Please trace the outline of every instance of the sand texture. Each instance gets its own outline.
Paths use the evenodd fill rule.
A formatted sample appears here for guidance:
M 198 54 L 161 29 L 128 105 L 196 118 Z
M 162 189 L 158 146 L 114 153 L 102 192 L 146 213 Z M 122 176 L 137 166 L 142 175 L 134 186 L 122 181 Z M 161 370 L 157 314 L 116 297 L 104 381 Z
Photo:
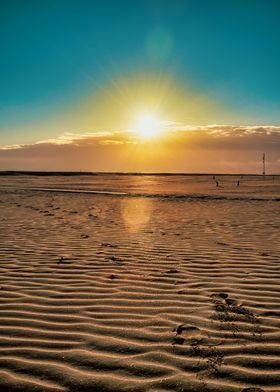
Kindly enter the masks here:
M 116 392 L 162 392 L 166 391 L 191 392 L 242 392 L 280 391 L 280 271 L 279 267 L 280 233 L 280 206 L 277 191 L 267 201 L 266 194 L 257 200 L 205 199 L 154 197 L 138 197 L 8 189 L 0 188 L 0 294 L 0 391 L 73 392 L 105 391 Z M 3 185 L 9 185 L 6 178 Z

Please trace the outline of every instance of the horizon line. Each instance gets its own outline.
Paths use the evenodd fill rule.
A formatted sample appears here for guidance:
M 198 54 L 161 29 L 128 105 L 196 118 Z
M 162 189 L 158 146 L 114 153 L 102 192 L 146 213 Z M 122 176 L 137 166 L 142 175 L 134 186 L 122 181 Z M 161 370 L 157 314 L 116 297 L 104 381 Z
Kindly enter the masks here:
M 41 170 L 37 171 L 31 170 L 0 170 L 0 176 L 5 175 L 22 175 L 20 174 L 27 175 L 63 175 L 73 176 L 80 175 L 171 175 L 169 176 L 176 175 L 203 176 L 217 176 L 215 175 L 224 176 L 259 176 L 263 177 L 270 176 L 279 176 L 280 173 L 271 173 L 267 174 L 259 173 L 230 173 L 232 172 L 227 173 L 211 172 L 207 173 L 199 172 L 127 172 L 95 171 L 73 171 L 69 170 L 63 171 L 58 170 L 58 171 Z

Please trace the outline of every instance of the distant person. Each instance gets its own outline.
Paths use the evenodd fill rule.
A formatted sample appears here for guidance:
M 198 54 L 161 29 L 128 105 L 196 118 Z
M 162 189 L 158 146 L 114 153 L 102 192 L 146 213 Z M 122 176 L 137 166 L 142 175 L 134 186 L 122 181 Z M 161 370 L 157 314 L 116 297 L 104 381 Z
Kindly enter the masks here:
M 216 187 L 219 187 L 219 183 L 220 182 L 216 181 Z
M 241 186 L 240 185 L 240 181 L 238 179 L 237 183 L 237 187 Z

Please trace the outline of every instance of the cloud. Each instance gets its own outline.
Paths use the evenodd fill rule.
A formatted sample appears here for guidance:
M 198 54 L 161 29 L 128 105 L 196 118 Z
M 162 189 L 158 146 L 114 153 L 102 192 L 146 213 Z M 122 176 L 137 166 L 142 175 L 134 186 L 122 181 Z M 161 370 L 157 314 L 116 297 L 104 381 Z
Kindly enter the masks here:
M 197 147 L 208 149 L 250 150 L 269 149 L 279 150 L 280 146 L 280 127 L 274 126 L 252 126 L 218 125 L 216 124 L 204 126 L 192 126 L 179 124 L 173 126 L 174 139 L 183 144 L 186 143 L 188 144 L 191 139 L 193 145 Z
M 97 139 L 106 137 L 111 136 L 112 132 L 94 132 L 80 133 L 76 134 L 74 133 L 66 132 L 56 138 L 41 140 L 35 142 L 31 144 L 16 144 L 0 146 L 0 150 L 15 150 L 25 148 L 32 146 L 41 145 L 59 145 L 80 144 L 84 140 Z
M 270 126 L 272 125 L 260 126 L 226 125 L 213 124 L 204 126 L 195 126 L 179 123 L 173 123 L 173 129 L 180 131 L 204 132 L 209 135 L 215 135 L 219 137 L 226 136 L 244 136 L 249 134 L 252 135 L 269 135 L 273 134 L 280 135 L 280 126 Z
M 3 150 L 3 151 L 6 150 L 16 150 L 24 147 L 27 145 L 21 144 L 14 144 L 10 145 L 5 145 L 1 147 L 0 146 L 0 151 Z
M 255 137 L 252 139 L 253 145 L 259 146 L 259 138 L 265 139 L 271 143 L 275 143 L 279 148 L 280 136 L 280 126 L 245 126 L 223 125 L 217 125 L 195 126 L 167 120 L 162 122 L 163 129 L 172 133 L 179 138 L 183 140 L 188 140 L 191 135 L 201 141 L 201 136 L 207 143 L 211 137 L 215 141 L 219 140 L 222 143 L 228 144 L 227 137 L 233 142 L 232 148 L 234 148 L 234 140 L 245 139 L 249 137 Z M 123 131 L 113 132 L 105 131 L 78 133 L 64 133 L 56 138 L 48 139 L 37 141 L 32 144 L 17 144 L 0 146 L 0 150 L 15 150 L 38 145 L 67 145 L 72 144 L 77 145 L 97 143 L 102 144 L 122 144 L 131 143 L 135 144 L 141 142 L 137 134 L 133 129 L 129 131 Z M 245 145 L 245 149 L 251 146 Z
M 164 121 L 164 131 L 162 137 L 154 140 L 141 140 L 136 132 L 128 131 L 109 132 L 109 131 L 70 133 L 64 133 L 56 138 L 36 141 L 32 144 L 25 144 L 7 145 L 0 147 L 0 166 L 2 170 L 79 170 L 106 171 L 150 171 L 225 172 L 260 172 L 260 158 L 263 151 L 267 153 L 268 164 L 271 171 L 280 172 L 279 152 L 280 148 L 280 126 L 242 126 L 213 124 L 204 126 L 196 126 L 168 121 Z

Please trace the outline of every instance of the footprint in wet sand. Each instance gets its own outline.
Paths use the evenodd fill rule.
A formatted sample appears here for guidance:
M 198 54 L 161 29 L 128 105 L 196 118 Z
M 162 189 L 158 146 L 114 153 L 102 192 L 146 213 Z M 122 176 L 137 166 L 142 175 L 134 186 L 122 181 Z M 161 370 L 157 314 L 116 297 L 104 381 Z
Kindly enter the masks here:
M 200 359 L 206 361 L 206 368 L 198 371 L 197 376 L 202 378 L 206 376 L 207 377 L 212 374 L 218 371 L 224 360 L 224 357 L 221 351 L 215 345 L 211 345 L 203 343 L 203 339 L 193 339 L 191 343 L 192 352 L 192 356 Z
M 176 335 L 173 339 L 173 341 L 172 345 L 176 345 L 177 344 L 182 345 L 185 341 L 185 339 L 183 337 L 179 336 Z
M 259 324 L 259 320 L 255 314 L 244 306 L 239 304 L 236 300 L 229 298 L 228 293 L 215 293 L 211 295 L 211 299 L 214 305 L 214 309 L 215 311 L 212 318 L 219 321 L 221 325 L 228 325 L 233 334 L 236 332 L 241 332 L 239 322 L 243 321 L 251 324 L 251 331 L 254 337 L 260 336 L 262 332 Z

